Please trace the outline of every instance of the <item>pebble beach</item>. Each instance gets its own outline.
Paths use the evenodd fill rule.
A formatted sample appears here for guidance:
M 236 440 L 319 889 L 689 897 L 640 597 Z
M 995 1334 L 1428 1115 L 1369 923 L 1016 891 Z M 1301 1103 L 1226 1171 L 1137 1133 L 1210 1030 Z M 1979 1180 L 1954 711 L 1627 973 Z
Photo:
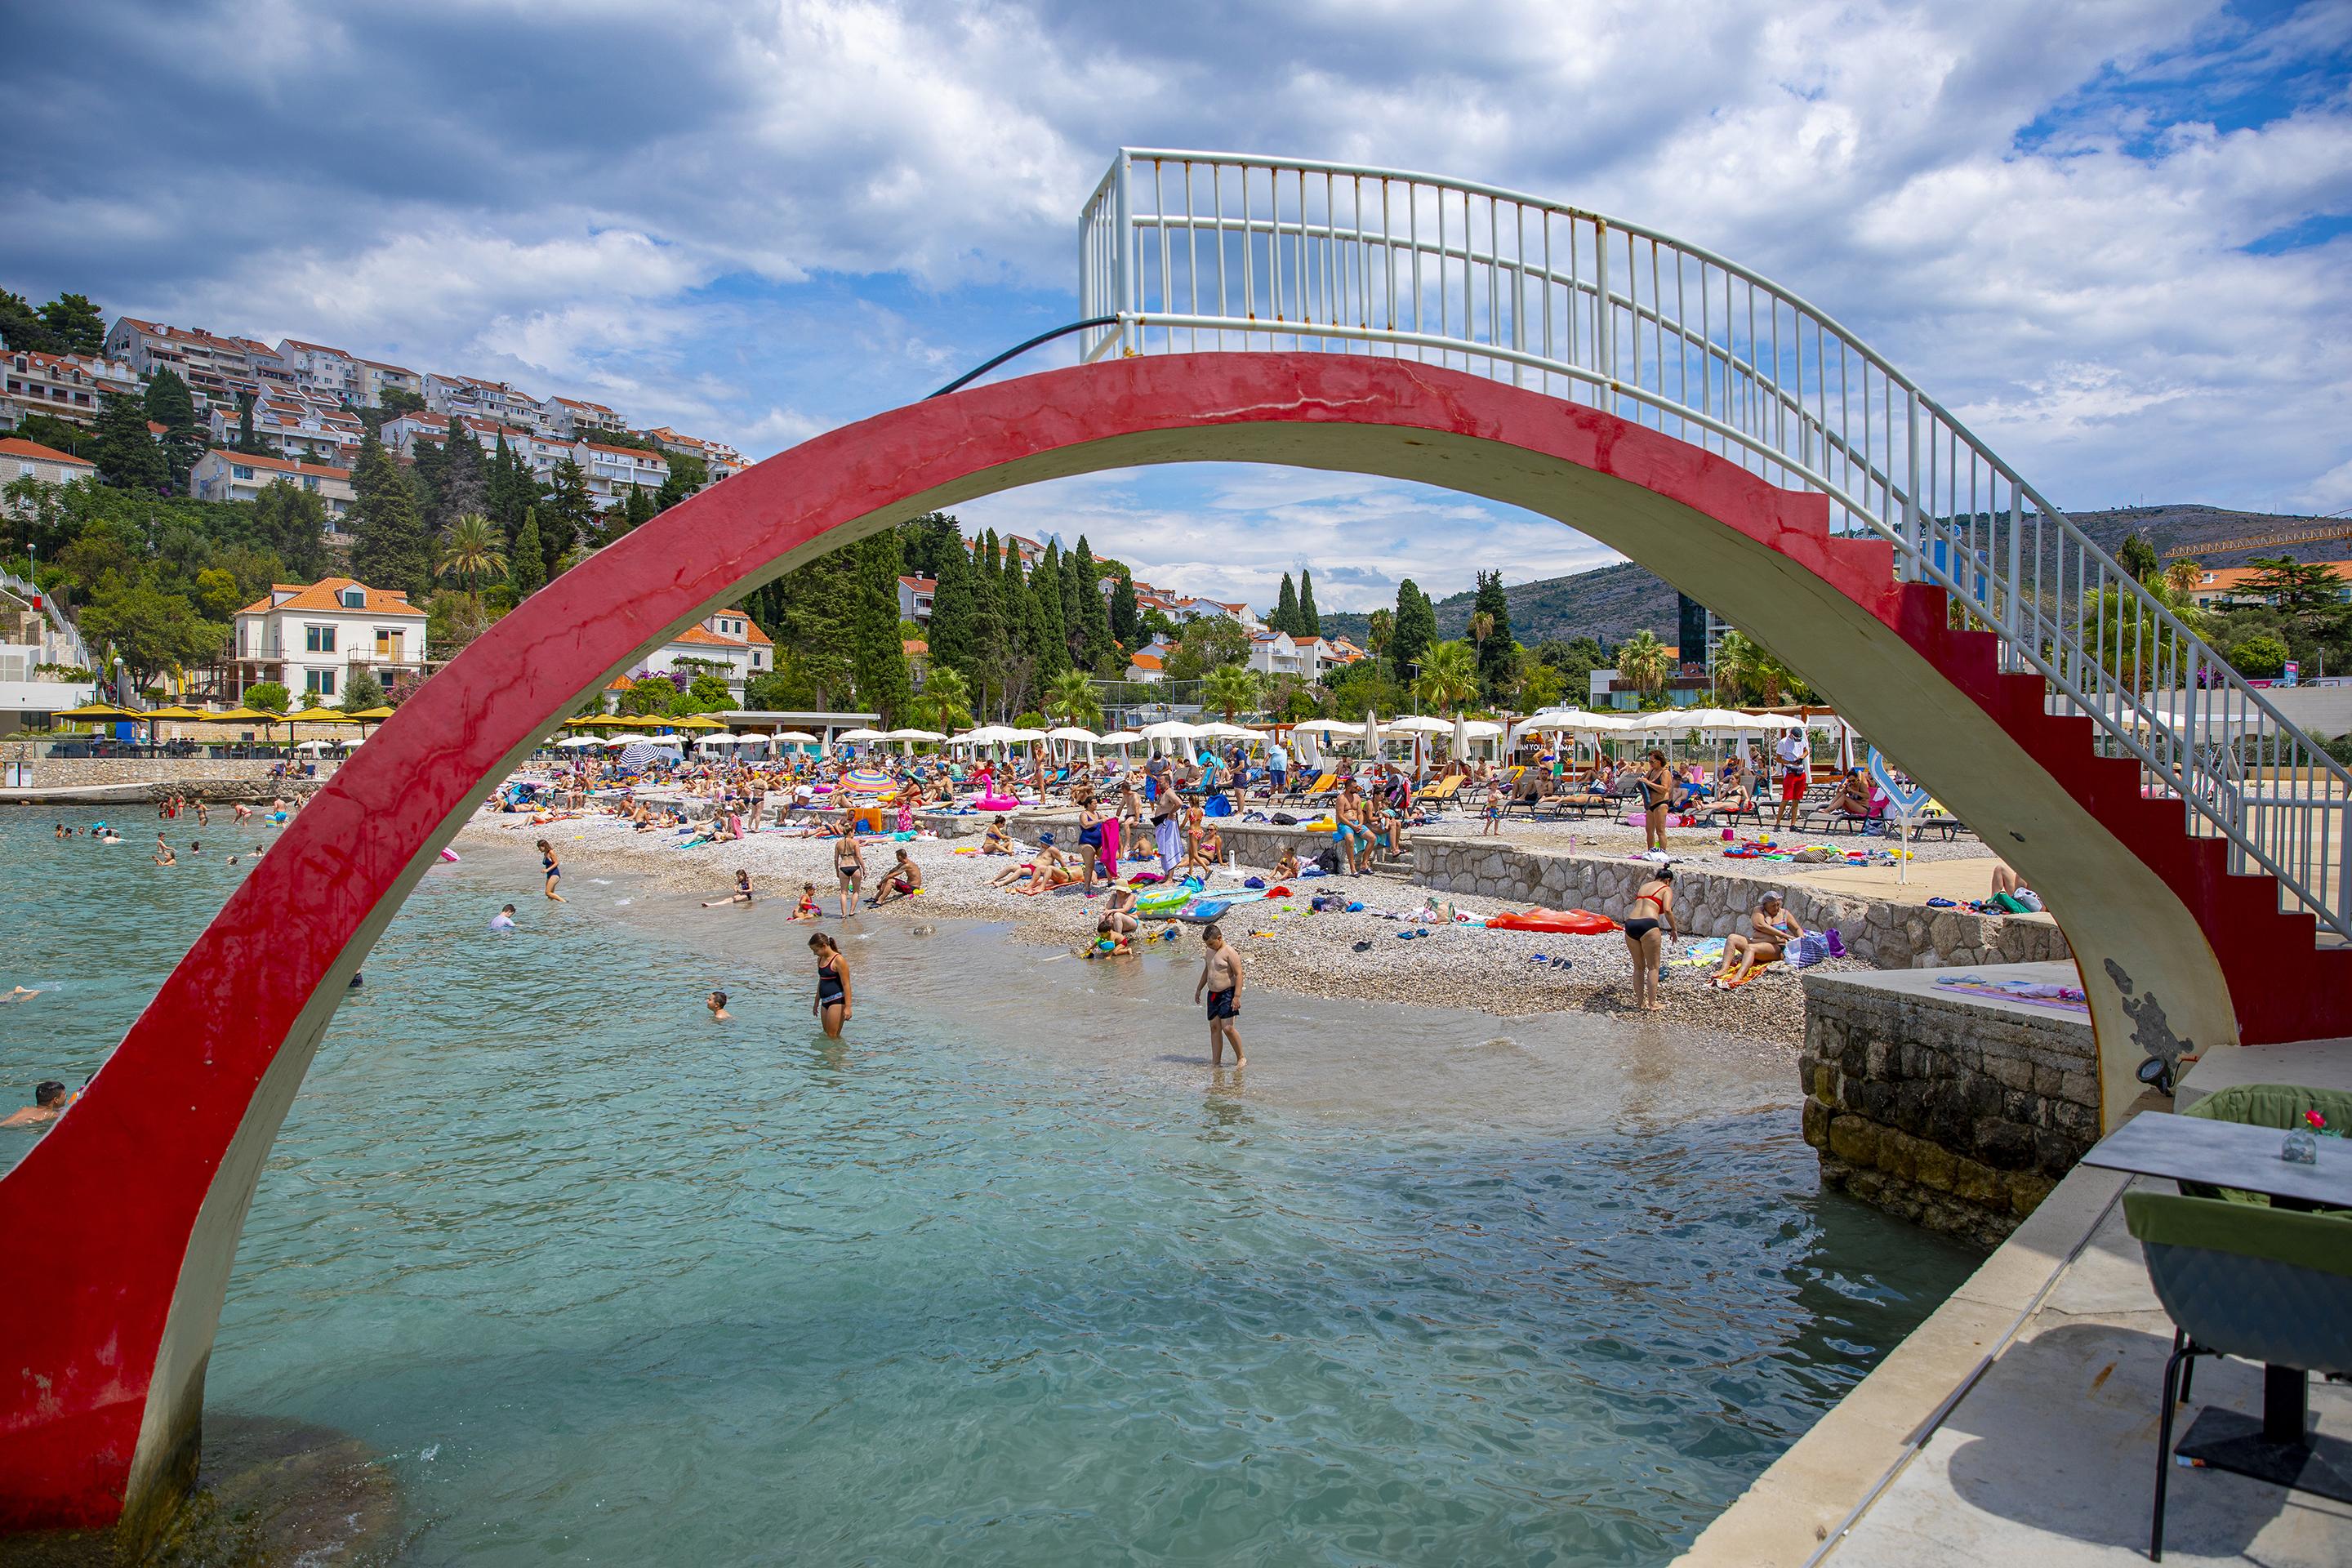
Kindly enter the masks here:
M 1415 883 L 1375 877 L 1301 879 L 1292 898 L 1236 904 L 1221 924 L 1248 965 L 1248 984 L 1304 995 L 1473 1009 L 1504 1018 L 1578 1010 L 1725 1034 L 1792 1048 L 1802 1041 L 1803 999 L 1797 975 L 1776 964 L 1731 992 L 1707 985 L 1715 963 L 1687 961 L 1688 942 L 1671 948 L 1662 976 L 1663 1012 L 1643 1015 L 1632 1008 L 1633 964 L 1622 938 L 1511 931 L 1414 918 L 1433 895 Z M 803 882 L 814 883 L 825 912 L 817 929 L 837 925 L 831 840 L 766 830 L 740 842 L 685 846 L 675 831 L 640 832 L 614 818 L 593 816 L 532 826 L 528 817 L 484 811 L 460 834 L 459 848 L 529 852 L 535 837 L 549 837 L 562 858 L 572 893 L 600 866 L 619 867 L 679 905 L 727 897 L 738 868 L 750 872 L 759 901 L 749 914 L 786 924 Z M 917 923 L 941 918 L 1003 922 L 1015 941 L 1075 954 L 1087 948 L 1106 900 L 1071 887 L 1029 897 L 987 885 L 1015 860 L 979 854 L 977 839 L 919 839 L 907 846 L 925 876 L 922 894 L 856 915 L 856 921 Z M 1148 920 L 1139 944 L 1174 931 L 1173 949 L 1198 953 L 1198 927 Z M 1208 890 L 1241 890 L 1245 877 L 1269 877 L 1271 868 L 1239 865 L 1217 874 Z M 867 842 L 868 891 L 898 845 L 886 838 Z M 1308 900 L 1318 893 L 1365 905 L 1363 912 L 1312 912 Z M 536 893 L 536 860 L 517 868 L 517 900 Z M 1482 919 L 1500 909 L 1456 898 L 1456 910 Z M 1830 960 L 1827 968 L 1868 968 L 1855 960 Z M 1129 873 L 1155 864 L 1131 860 Z

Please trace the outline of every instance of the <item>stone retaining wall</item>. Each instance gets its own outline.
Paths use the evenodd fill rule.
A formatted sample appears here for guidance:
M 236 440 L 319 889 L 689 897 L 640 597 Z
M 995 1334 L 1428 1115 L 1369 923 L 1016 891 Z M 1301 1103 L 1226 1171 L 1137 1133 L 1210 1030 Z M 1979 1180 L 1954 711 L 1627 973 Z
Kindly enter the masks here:
M 271 781 L 272 760 L 157 759 L 111 758 L 91 759 L 40 758 L 30 762 L 28 784 L 22 789 L 0 789 L 0 801 L 160 799 L 176 793 L 213 800 L 268 800 L 273 795 L 306 793 L 331 778 L 337 764 L 331 761 L 319 761 L 315 778 Z
M 1295 850 L 1304 865 L 1332 842 L 1332 831 L 1243 822 L 1234 817 L 1212 819 L 1237 864 L 1246 867 L 1271 868 L 1286 847 Z M 1012 815 L 1010 825 L 1016 833 L 1033 841 L 1039 827 L 1054 830 L 1058 847 L 1074 847 L 1077 827 L 1077 814 L 1066 808 L 1029 808 Z M 975 818 L 984 824 L 986 817 Z
M 1805 974 L 1806 1038 L 1800 1062 L 1804 1139 L 1818 1151 L 1823 1183 L 1918 1224 L 1992 1247 L 2005 1238 L 2098 1139 L 2100 1117 L 2096 1049 L 2088 1016 L 2053 1010 L 2041 1011 L 1969 997 L 1927 994 L 1894 984 L 1898 977 L 1846 973 Z
M 2067 960 L 2072 955 L 2062 932 L 2047 916 L 1995 918 L 1873 899 L 1818 888 L 1792 879 L 1777 883 L 1789 908 L 1808 929 L 1836 928 L 1852 955 L 1884 969 Z M 1648 864 L 1618 857 L 1521 850 L 1504 839 L 1418 837 L 1411 840 L 1418 879 L 1433 889 L 1521 906 L 1588 909 L 1621 921 L 1630 911 L 1634 892 L 1651 872 Z M 1715 937 L 1743 930 L 1764 883 L 1752 876 L 1710 871 L 1685 862 L 1675 865 L 1676 912 L 1683 931 Z

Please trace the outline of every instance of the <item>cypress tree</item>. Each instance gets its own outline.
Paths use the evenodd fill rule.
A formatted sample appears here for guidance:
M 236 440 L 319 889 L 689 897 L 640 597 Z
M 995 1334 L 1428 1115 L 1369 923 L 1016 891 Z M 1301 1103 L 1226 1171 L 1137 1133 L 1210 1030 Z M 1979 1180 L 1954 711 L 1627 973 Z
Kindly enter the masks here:
M 1091 641 L 1095 614 L 1103 602 L 1097 584 L 1099 574 L 1083 534 L 1068 558 L 1064 572 L 1064 627 L 1073 664 L 1092 670 L 1097 656 Z
M 988 695 L 1002 693 L 1004 664 L 1011 651 L 1011 626 L 1006 614 L 999 546 L 993 529 L 986 531 L 972 556 L 976 610 L 973 642 L 976 668 L 966 672 L 977 699 L 992 711 Z
M 502 432 L 499 435 L 487 468 L 484 511 L 500 527 L 506 538 L 508 552 L 510 555 L 525 518 L 536 498 L 538 485 L 526 462 L 509 447 Z
M 853 676 L 859 703 L 881 713 L 881 728 L 892 728 L 903 722 L 913 697 L 898 616 L 898 580 L 902 561 L 897 531 L 886 530 L 853 547 L 856 557 L 856 601 L 852 625 Z
M 1319 616 L 1315 605 L 1310 571 L 1303 567 L 1300 574 L 1295 627 L 1291 628 L 1293 637 L 1318 637 L 1321 634 Z
M 355 496 L 346 525 L 352 537 L 352 558 L 353 574 L 370 585 L 389 590 L 404 590 L 420 599 L 432 586 L 433 537 L 422 519 L 412 487 L 387 448 L 371 436 L 363 439 L 352 479 Z
M 632 531 L 656 515 L 656 508 L 653 499 L 642 486 L 631 485 L 622 506 L 622 532 Z
M 1039 611 L 1039 633 L 1044 642 L 1039 653 L 1041 669 L 1048 678 L 1071 667 L 1064 608 L 1063 569 L 1057 541 L 1049 541 L 1038 566 L 1031 572 L 1030 587 Z
M 1477 573 L 1477 588 L 1471 614 L 1484 613 L 1492 618 L 1491 631 L 1483 643 L 1477 644 L 1481 679 L 1489 692 L 1499 692 L 1512 679 L 1515 645 L 1510 632 L 1508 605 L 1499 571 Z
M 526 507 L 509 554 L 509 588 L 517 605 L 545 584 L 547 578 L 541 532 L 538 526 L 535 508 Z
M 1108 608 L 1108 634 L 1118 645 L 1131 655 L 1138 647 L 1139 614 L 1131 575 L 1122 573 L 1117 574 Z
M 162 448 L 150 436 L 142 401 L 125 394 L 103 393 L 96 430 L 95 459 L 101 482 L 107 486 L 154 493 L 170 483 L 169 465 Z
M 959 542 L 947 549 L 938 547 L 935 531 L 935 588 L 928 637 L 933 664 L 955 669 L 974 686 L 976 637 L 979 611 L 973 571 Z
M 1389 656 L 1397 679 L 1403 681 L 1422 661 L 1429 646 L 1437 639 L 1433 604 L 1409 577 L 1400 583 L 1393 628 L 1389 647 Z
M 175 490 L 184 489 L 193 465 L 203 457 L 208 440 L 196 414 L 193 399 L 185 382 L 167 367 L 157 371 L 147 384 L 144 397 L 145 419 L 165 426 L 162 440 L 170 482 Z
M 1299 628 L 1299 603 L 1293 580 L 1286 571 L 1282 575 L 1276 605 L 1268 620 L 1269 626 L 1276 632 L 1297 636 Z

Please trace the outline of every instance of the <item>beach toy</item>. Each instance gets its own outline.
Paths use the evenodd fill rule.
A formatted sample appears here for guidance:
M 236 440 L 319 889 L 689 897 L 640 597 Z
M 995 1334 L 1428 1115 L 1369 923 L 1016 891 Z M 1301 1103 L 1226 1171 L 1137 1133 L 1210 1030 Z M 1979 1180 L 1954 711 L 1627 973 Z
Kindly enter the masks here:
M 1507 930 L 1582 935 L 1602 934 L 1618 929 L 1616 922 L 1602 915 L 1581 910 L 1564 911 L 1537 908 L 1519 913 L 1507 911 L 1488 918 L 1484 923 L 1487 929 Z
M 442 860 L 448 863 L 457 863 L 460 858 L 457 852 L 450 848 L 443 847 L 439 853 Z

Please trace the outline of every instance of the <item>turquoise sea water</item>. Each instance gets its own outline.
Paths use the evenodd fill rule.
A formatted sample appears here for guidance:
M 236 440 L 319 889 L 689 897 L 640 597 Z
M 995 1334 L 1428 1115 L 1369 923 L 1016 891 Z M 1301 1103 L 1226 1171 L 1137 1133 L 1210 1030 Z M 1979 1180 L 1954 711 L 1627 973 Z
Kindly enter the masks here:
M 262 1179 L 230 1289 L 207 1392 L 211 1410 L 301 1420 L 354 1435 L 384 1455 L 402 1489 L 405 1563 L 1646 1563 L 1667 1559 L 1964 1276 L 1973 1258 L 1819 1190 L 1796 1132 L 1789 1054 L 1585 1018 L 1518 1022 L 1263 995 L 1244 1012 L 1254 1066 L 1238 1079 L 1207 1072 L 1188 965 L 1055 963 L 982 927 L 888 928 L 854 943 L 860 1005 L 846 1043 L 827 1044 L 810 1026 L 804 935 L 773 910 L 709 911 L 566 855 L 571 907 L 544 906 L 521 859 L 476 851 L 425 879 L 336 1019 Z M 121 848 L 49 840 L 49 816 L 0 816 L 0 982 L 46 992 L 0 1012 L 0 1086 L 87 1076 L 240 874 L 221 858 L 257 837 L 170 826 L 208 851 L 166 872 L 148 862 L 154 824 L 134 817 Z M 483 922 L 507 899 L 524 906 L 520 935 L 489 938 Z M 730 989 L 737 1023 L 713 1027 L 699 1005 L 712 984 Z

